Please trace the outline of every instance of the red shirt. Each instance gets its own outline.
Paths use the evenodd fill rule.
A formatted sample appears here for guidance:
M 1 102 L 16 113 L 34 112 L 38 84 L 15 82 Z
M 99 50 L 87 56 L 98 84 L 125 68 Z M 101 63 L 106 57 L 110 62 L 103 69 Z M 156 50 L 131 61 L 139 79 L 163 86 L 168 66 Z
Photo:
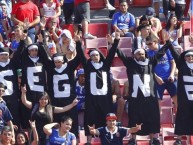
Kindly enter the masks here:
M 40 16 L 40 14 L 38 8 L 34 3 L 30 1 L 26 3 L 24 3 L 20 1 L 21 2 L 16 3 L 13 7 L 12 12 L 13 16 L 14 14 L 16 18 L 21 21 L 24 22 L 24 19 L 27 18 L 28 18 L 30 23 L 33 22 L 36 16 Z
M 81 3 L 86 2 L 90 2 L 90 0 L 75 0 L 75 6 L 76 6 Z

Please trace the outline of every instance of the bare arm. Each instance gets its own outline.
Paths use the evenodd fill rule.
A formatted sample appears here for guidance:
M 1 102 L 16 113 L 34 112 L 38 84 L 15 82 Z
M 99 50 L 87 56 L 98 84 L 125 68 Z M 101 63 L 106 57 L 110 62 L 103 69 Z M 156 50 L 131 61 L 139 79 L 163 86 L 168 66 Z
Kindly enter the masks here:
M 19 20 L 15 17 L 15 14 L 13 14 L 12 13 L 11 18 L 14 23 L 15 24 L 19 24 L 23 25 L 23 22 Z
M 58 17 L 61 15 L 61 7 L 59 6 L 58 8 L 57 6 L 56 13 L 53 17 L 57 18 Z
M 22 102 L 27 108 L 32 109 L 32 102 L 28 101 L 26 97 L 26 86 L 25 84 L 23 88 L 22 86 L 22 94 L 21 98 Z
M 39 23 L 40 21 L 40 16 L 36 16 L 34 20 L 34 21 L 29 24 L 29 27 L 33 27 Z
M 60 113 L 65 112 L 71 109 L 75 106 L 76 106 L 78 102 L 79 101 L 75 98 L 73 102 L 70 104 L 66 106 L 62 107 L 55 107 L 54 109 L 54 113 Z
M 51 123 L 46 125 L 43 127 L 43 129 L 44 133 L 49 136 L 52 134 L 52 129 L 54 126 L 58 126 L 60 124 L 56 123 Z
M 33 133 L 33 140 L 31 144 L 32 145 L 38 145 L 39 139 L 38 134 L 36 128 L 35 121 L 31 121 L 29 120 L 30 125 Z

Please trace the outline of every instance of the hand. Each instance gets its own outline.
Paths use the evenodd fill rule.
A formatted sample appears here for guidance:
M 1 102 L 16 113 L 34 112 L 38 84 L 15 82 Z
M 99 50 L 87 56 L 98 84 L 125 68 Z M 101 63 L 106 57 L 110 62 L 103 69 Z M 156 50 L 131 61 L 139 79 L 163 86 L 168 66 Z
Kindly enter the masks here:
M 23 87 L 21 87 L 21 89 L 22 93 L 26 93 L 27 92 L 26 85 L 25 83 Z
M 43 16 L 40 22 L 40 26 L 41 28 L 45 28 L 46 22 L 46 18 L 44 17 Z
M 18 126 L 17 125 L 13 125 L 14 130 L 18 131 Z
M 81 32 L 77 33 L 74 32 L 74 41 L 79 42 L 77 41 L 81 41 L 82 33 Z
M 107 37 L 107 41 L 111 44 L 113 44 L 114 40 L 114 38 L 109 34 L 107 34 L 106 39 Z
M 56 25 L 52 25 L 51 30 L 53 32 L 55 32 L 56 28 Z
M 76 98 L 75 98 L 72 103 L 73 106 L 76 106 L 78 104 L 79 100 Z
M 172 75 L 171 74 L 168 78 L 169 83 L 170 82 L 174 82 L 174 76 Z
M 54 126 L 55 128 L 59 128 L 60 126 L 59 122 L 58 124 L 57 122 Z
M 96 133 L 95 125 L 91 126 L 88 125 L 89 131 L 91 134 L 95 135 Z
M 156 75 L 155 74 L 155 78 L 158 84 L 160 85 L 164 84 L 164 82 L 161 77 L 160 77 Z
M 141 127 L 143 123 L 139 124 L 141 125 L 136 124 L 136 126 L 129 129 L 129 133 L 135 133 L 139 131 L 140 129 L 141 131 Z
M 23 23 L 24 29 L 24 30 L 29 28 L 29 23 L 30 25 L 29 20 L 28 18 L 25 18 Z
M 143 123 L 139 124 L 140 125 L 136 124 L 136 128 L 138 131 L 141 130 L 141 125 L 142 127 Z
M 36 127 L 35 121 L 30 121 L 29 119 L 29 122 L 31 129 L 35 129 Z

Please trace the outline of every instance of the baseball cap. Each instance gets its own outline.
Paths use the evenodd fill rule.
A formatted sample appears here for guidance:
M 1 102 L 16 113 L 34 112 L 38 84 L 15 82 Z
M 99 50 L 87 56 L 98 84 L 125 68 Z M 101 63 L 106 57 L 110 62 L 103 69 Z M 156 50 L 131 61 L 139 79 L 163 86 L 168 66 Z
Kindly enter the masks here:
M 106 120 L 117 120 L 117 116 L 113 113 L 108 113 L 106 116 Z
M 149 18 L 153 17 L 155 12 L 154 8 L 150 7 L 149 6 L 146 10 L 146 14 L 148 17 Z
M 76 74 L 76 78 L 80 77 L 79 76 L 79 75 L 84 74 L 86 74 L 84 72 L 84 68 L 83 70 L 82 68 L 78 70 Z

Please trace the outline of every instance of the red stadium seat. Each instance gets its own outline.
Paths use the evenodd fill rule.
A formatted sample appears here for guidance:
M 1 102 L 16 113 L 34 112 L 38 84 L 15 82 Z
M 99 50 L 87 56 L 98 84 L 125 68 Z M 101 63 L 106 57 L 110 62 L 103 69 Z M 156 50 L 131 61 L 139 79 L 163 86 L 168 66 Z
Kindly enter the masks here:
M 145 7 L 153 5 L 152 4 L 152 0 L 144 0 L 146 1 L 140 0 L 133 0 L 133 6 L 138 6 L 136 7 L 140 6 L 138 7 Z
M 112 67 L 123 66 L 124 66 L 123 62 L 122 61 L 119 57 L 114 57 L 112 64 Z
M 170 95 L 164 95 L 162 100 L 161 101 L 161 107 L 172 107 L 172 101 Z
M 162 112 L 160 116 L 160 120 L 161 124 L 167 124 L 171 126 L 172 126 L 173 122 L 173 115 L 172 108 L 170 107 L 161 107 L 161 110 Z
M 123 53 L 128 57 L 131 57 L 132 55 L 132 48 L 120 48 Z
M 163 132 L 162 137 L 163 141 L 163 145 L 173 145 L 173 144 L 175 141 L 177 137 L 174 133 L 174 128 L 163 128 Z M 187 145 L 186 144 L 187 137 L 186 136 L 182 136 L 182 141 L 183 145 Z
M 108 45 L 107 38 L 98 38 L 94 39 L 86 39 L 85 41 L 86 45 L 86 49 L 89 49 L 85 51 L 88 52 L 90 48 L 96 48 L 100 50 L 103 54 L 105 56 L 107 56 L 108 50 L 107 51 Z
M 133 44 L 132 39 L 133 38 L 128 37 L 121 37 L 119 43 L 118 48 L 132 48 L 132 42 Z
M 113 78 L 116 78 L 114 79 L 119 80 L 120 85 L 122 85 L 128 80 L 126 71 L 126 67 L 124 66 L 121 66 L 117 67 L 111 67 L 111 72 L 113 76 Z
M 108 43 L 107 38 L 103 37 L 104 38 L 89 39 L 86 39 L 85 43 L 86 41 L 86 46 L 87 50 L 89 48 L 101 48 L 106 47 L 107 48 L 108 47 Z
M 90 3 L 90 9 L 92 10 L 101 9 L 105 8 L 105 4 L 103 0 L 91 0 Z
M 182 28 L 183 30 L 183 35 L 190 35 L 190 30 L 191 32 L 190 28 L 191 30 L 191 22 L 189 21 L 184 21 L 184 24 Z
M 93 35 L 94 35 L 98 37 L 106 37 L 106 36 L 108 33 L 108 24 L 106 23 L 92 23 L 88 25 L 88 31 Z

